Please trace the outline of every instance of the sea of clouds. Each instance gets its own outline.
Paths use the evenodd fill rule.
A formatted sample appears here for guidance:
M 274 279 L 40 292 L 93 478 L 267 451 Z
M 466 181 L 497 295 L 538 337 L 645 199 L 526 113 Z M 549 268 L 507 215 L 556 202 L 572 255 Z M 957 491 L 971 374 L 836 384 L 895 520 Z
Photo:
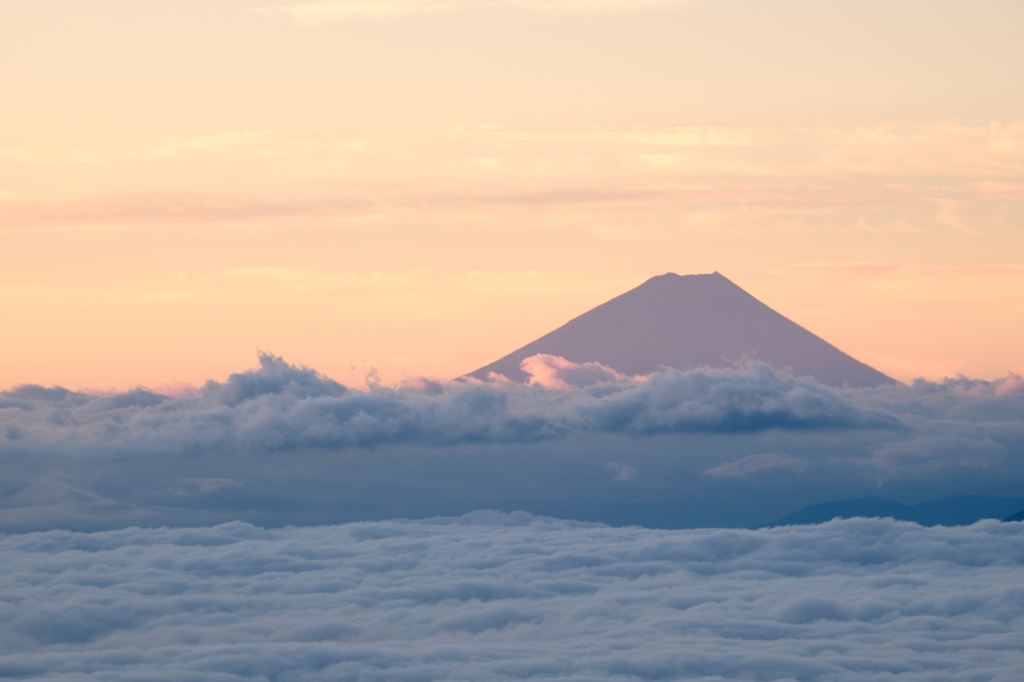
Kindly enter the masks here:
M 477 512 L 463 517 L 414 521 L 381 521 L 317 527 L 264 529 L 240 522 L 197 529 L 127 529 L 88 534 L 58 531 L 0 537 L 0 677 L 61 680 L 382 680 L 828 680 L 1016 681 L 1024 679 L 1024 524 L 984 521 L 968 527 L 926 527 L 883 519 L 854 519 L 818 525 L 760 529 L 657 530 L 563 521 L 520 513 Z
M 259 367 L 174 398 L 141 389 L 99 397 L 57 387 L 23 386 L 0 393 L 0 530 L 99 530 L 131 526 L 206 525 L 241 520 L 265 527 L 459 515 L 478 509 L 527 512 L 562 518 L 659 527 L 752 526 L 770 522 L 811 503 L 876 495 L 911 503 L 950 495 L 979 494 L 1019 497 L 1024 489 L 1024 381 L 1013 375 L 997 381 L 958 379 L 865 389 L 836 389 L 756 363 L 725 369 L 668 370 L 643 377 L 625 377 L 593 363 L 580 365 L 542 355 L 526 360 L 534 383 L 410 381 L 399 387 L 348 388 L 314 371 L 262 353 Z
M 398 387 L 348 388 L 314 371 L 263 353 L 258 368 L 174 397 L 143 390 L 100 396 L 30 384 L 0 394 L 0 677 L 65 680 L 814 680 L 1024 680 L 1024 581 L 1024 524 L 984 521 L 971 526 L 930 528 L 889 519 L 856 519 L 816 525 L 748 530 L 812 503 L 876 495 L 911 503 L 953 494 L 1019 495 L 1024 488 L 1024 381 L 1013 375 L 997 381 L 958 379 L 861 389 L 833 388 L 756 363 L 725 369 L 672 370 L 631 378 L 594 363 L 582 365 L 543 355 L 526 360 L 532 383 L 414 380 Z

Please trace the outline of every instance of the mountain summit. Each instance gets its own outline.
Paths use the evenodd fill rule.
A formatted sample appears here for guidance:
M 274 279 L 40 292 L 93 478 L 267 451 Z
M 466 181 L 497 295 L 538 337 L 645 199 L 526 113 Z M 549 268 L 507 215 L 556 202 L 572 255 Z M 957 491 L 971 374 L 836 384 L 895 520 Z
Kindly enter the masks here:
M 643 284 L 587 312 L 546 335 L 500 359 L 467 375 L 484 380 L 492 373 L 503 375 L 514 382 L 526 383 L 530 376 L 519 367 L 525 359 L 538 354 L 557 356 L 576 363 L 597 362 L 626 375 L 648 374 L 663 367 L 688 368 L 702 366 L 725 367 L 746 359 L 757 359 L 800 376 L 809 375 L 830 386 L 868 387 L 895 382 L 891 378 L 848 355 L 767 306 L 717 272 L 707 274 L 682 276 L 671 273 L 651 278 Z

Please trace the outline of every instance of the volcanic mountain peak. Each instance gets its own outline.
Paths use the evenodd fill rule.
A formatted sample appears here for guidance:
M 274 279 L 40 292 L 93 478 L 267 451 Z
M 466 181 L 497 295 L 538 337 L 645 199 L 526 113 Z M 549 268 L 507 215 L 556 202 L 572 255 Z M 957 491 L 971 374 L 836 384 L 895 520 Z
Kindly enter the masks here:
M 627 375 L 649 374 L 664 367 L 682 368 L 731 366 L 746 359 L 756 359 L 799 375 L 810 375 L 824 383 L 836 386 L 865 387 L 894 382 L 891 378 L 858 361 L 762 303 L 718 273 L 682 276 L 672 273 L 651 278 L 639 286 L 575 318 L 559 328 L 468 376 L 485 380 L 493 373 L 524 384 L 531 378 L 520 366 L 525 359 L 538 354 L 558 356 L 577 363 L 596 362 Z

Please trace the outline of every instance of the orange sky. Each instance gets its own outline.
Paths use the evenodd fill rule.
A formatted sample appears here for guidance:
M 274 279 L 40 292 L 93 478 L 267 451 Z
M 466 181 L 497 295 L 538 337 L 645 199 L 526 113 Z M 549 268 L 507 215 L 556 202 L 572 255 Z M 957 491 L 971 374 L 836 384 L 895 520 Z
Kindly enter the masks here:
M 1007 2 L 875 1 L 360 0 L 295 3 L 245 0 L 37 0 L 0 9 L 0 299 L 0 389 L 27 382 L 103 390 L 202 382 L 253 366 L 259 348 L 353 384 L 375 366 L 387 383 L 418 374 L 447 378 L 475 369 L 656 274 L 719 271 L 774 308 L 863 361 L 902 380 L 963 374 L 988 378 L 1024 371 L 1024 93 L 1017 83 L 1024 58 L 1024 3 Z

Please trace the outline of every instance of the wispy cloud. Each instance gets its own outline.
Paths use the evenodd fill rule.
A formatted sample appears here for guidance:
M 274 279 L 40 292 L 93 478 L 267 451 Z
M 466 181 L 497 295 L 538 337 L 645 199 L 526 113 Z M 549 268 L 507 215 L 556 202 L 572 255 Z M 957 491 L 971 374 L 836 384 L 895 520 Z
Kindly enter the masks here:
M 800 459 L 788 455 L 771 453 L 773 454 L 755 454 L 705 470 L 703 474 L 716 478 L 743 478 L 768 472 L 800 472 L 807 468 L 807 463 Z
M 139 140 L 114 139 L 83 146 L 67 141 L 41 141 L 0 148 L 0 161 L 9 165 L 11 178 L 42 166 L 60 169 L 74 179 L 74 195 L 46 186 L 5 186 L 0 197 L 0 226 L 196 225 L 213 223 L 291 225 L 295 217 L 397 224 L 434 223 L 581 230 L 600 240 L 644 242 L 687 239 L 692 232 L 802 232 L 847 229 L 883 234 L 969 233 L 975 236 L 1012 231 L 1021 222 L 1021 166 L 1014 142 L 1024 129 L 1020 122 L 871 122 L 804 125 L 687 125 L 521 129 L 490 125 L 460 125 L 446 129 L 386 131 L 321 136 L 260 132 Z M 133 174 L 139 181 L 104 186 L 96 167 Z M 224 168 L 242 169 L 248 196 L 238 194 L 239 181 L 225 182 Z
M 337 215 L 368 208 L 367 202 L 341 198 L 319 201 L 276 201 L 247 196 L 201 193 L 142 193 L 129 195 L 86 196 L 47 201 L 31 200 L 10 200 L 0 207 L 0 228 L 39 227 L 102 229 L 162 225 L 173 226 L 231 224 L 251 224 L 291 217 Z
M 693 4 L 696 0 L 324 0 L 319 2 L 309 2 L 275 5 L 257 9 L 260 14 L 279 14 L 287 16 L 301 24 L 313 24 L 357 18 L 386 19 L 403 17 L 414 14 L 482 10 L 496 8 L 513 8 L 542 13 L 569 13 L 582 14 L 632 12 L 655 8 Z

